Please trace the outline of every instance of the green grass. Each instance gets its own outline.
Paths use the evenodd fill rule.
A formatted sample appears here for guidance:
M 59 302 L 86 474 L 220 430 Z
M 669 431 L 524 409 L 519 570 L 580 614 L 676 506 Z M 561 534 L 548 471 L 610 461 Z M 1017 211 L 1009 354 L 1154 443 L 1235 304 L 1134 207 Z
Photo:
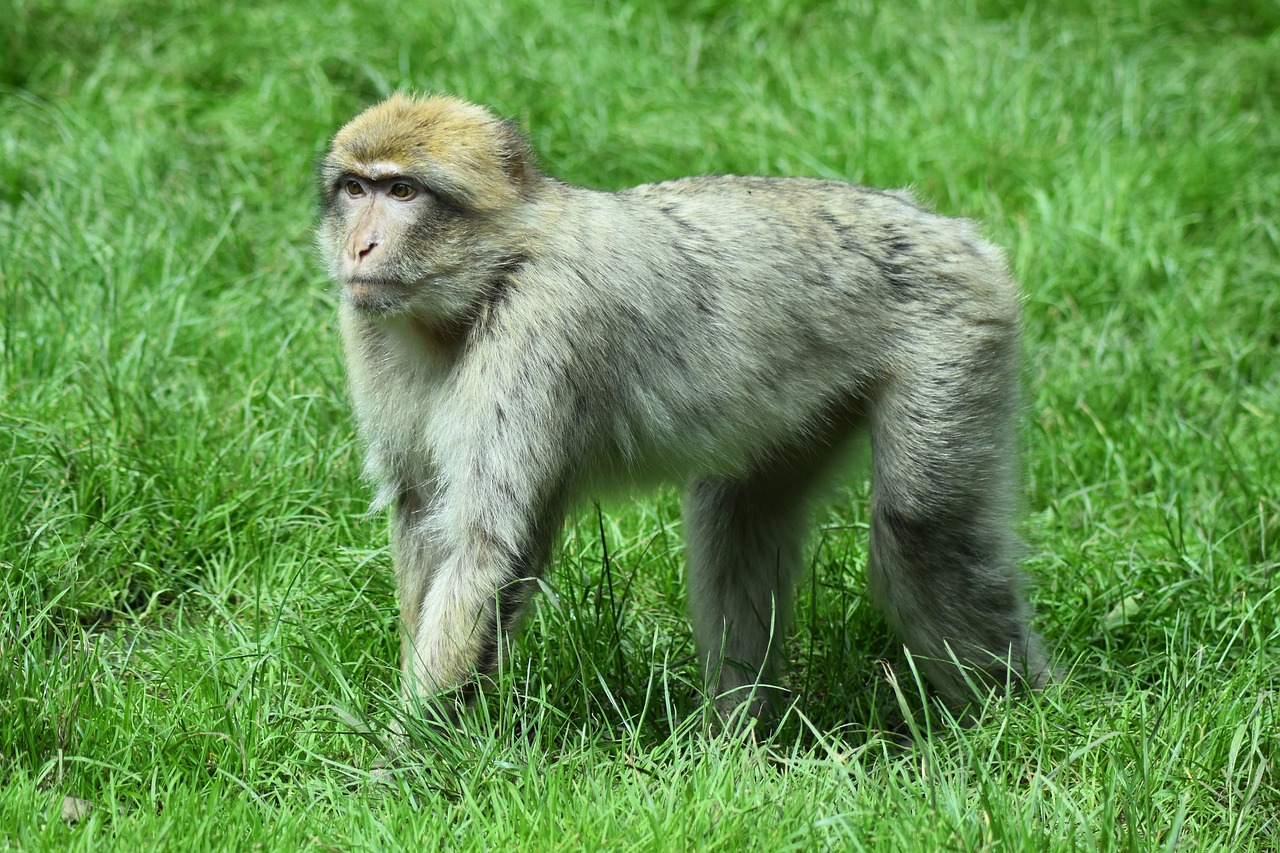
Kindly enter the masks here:
M 0 445 L 0 844 L 27 849 L 588 848 L 1186 849 L 1271 850 L 1280 845 L 1280 370 L 1280 7 L 1272 0 L 791 2 L 515 0 L 348 4 L 9 0 L 0 6 Z M 926 701 L 864 590 L 867 472 L 857 468 L 821 523 L 790 649 L 798 703 L 773 742 L 752 744 L 705 735 L 684 608 L 678 504 L 670 492 L 575 515 L 502 684 L 449 736 L 415 727 L 416 756 L 393 774 L 374 772 L 395 708 L 396 612 L 384 523 L 362 517 L 367 497 L 344 395 L 332 292 L 311 252 L 315 157 L 341 122 L 396 87 L 447 90 L 492 105 L 528 126 L 549 172 L 600 188 L 708 171 L 840 177 L 880 186 L 913 185 L 944 212 L 978 218 L 1009 254 L 1027 293 L 1026 534 L 1040 624 L 1069 678 L 1040 697 L 988 706 L 975 726 L 957 727 Z M 78 824 L 59 818 L 64 795 L 94 804 Z

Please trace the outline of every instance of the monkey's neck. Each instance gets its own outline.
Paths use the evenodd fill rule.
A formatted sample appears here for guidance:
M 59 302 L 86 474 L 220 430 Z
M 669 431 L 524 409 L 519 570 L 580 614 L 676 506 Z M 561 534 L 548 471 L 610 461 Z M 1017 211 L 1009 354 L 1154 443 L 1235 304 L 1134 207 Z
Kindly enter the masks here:
M 349 358 L 353 365 L 364 365 L 364 369 L 379 373 L 389 370 L 397 372 L 407 369 L 409 374 L 417 375 L 424 369 L 431 373 L 447 372 L 458 359 L 465 344 L 467 329 L 464 324 L 433 322 L 411 315 L 399 315 L 387 317 L 370 317 L 354 311 L 343 311 L 342 316 L 343 334 Z
M 431 360 L 443 365 L 451 364 L 457 360 L 466 340 L 468 329 L 467 324 L 459 322 L 431 322 L 411 315 L 403 320 L 405 330 L 417 343 Z

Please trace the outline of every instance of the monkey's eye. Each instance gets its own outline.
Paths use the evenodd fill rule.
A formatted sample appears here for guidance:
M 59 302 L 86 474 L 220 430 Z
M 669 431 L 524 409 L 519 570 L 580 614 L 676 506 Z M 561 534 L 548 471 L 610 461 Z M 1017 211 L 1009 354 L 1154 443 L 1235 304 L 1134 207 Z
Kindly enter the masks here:
M 344 184 L 344 188 L 348 195 L 354 197 L 362 196 L 365 192 L 364 187 L 358 180 L 352 179 L 348 179 Z
M 404 201 L 412 198 L 416 195 L 417 191 L 413 185 L 403 182 L 397 182 L 391 186 L 389 193 L 395 199 Z

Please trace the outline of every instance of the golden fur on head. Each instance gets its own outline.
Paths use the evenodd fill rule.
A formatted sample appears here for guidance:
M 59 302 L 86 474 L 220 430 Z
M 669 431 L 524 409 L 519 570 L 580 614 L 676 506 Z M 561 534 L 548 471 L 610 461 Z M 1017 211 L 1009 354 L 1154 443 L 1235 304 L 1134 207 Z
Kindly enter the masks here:
M 486 108 L 447 95 L 419 96 L 397 93 L 357 115 L 337 133 L 325 162 L 325 180 L 331 183 L 338 175 L 377 164 L 395 167 L 403 173 L 421 177 L 430 188 L 464 208 L 479 211 L 500 209 L 517 203 L 530 183 L 533 156 L 527 141 L 513 125 L 498 118 Z

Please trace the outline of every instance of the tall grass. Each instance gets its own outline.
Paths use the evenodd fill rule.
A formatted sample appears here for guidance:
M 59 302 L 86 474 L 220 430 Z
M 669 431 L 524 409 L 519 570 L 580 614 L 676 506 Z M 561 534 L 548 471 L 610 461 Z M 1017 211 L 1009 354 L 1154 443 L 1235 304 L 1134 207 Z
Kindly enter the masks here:
M 532 0 L 338 4 L 8 0 L 0 9 L 0 569 L 6 606 L 0 628 L 0 843 L 22 848 L 436 847 L 978 848 L 1270 850 L 1280 844 L 1280 591 L 1280 370 L 1280 7 L 1269 1 L 908 2 Z M 1069 678 L 1039 697 L 986 707 L 975 726 L 959 727 L 925 699 L 865 592 L 867 471 L 856 467 L 818 528 L 790 651 L 797 703 L 774 739 L 754 744 L 705 733 L 683 600 L 679 511 L 673 492 L 584 510 L 572 519 L 513 661 L 456 733 L 405 722 L 418 749 L 386 770 L 387 728 L 395 718 L 396 615 L 384 523 L 367 517 L 334 327 L 334 296 L 311 252 L 315 159 L 333 130 L 363 106 L 399 87 L 451 91 L 492 105 L 526 125 L 552 174 L 605 189 L 702 171 L 816 175 L 915 189 L 948 214 L 976 217 L 1008 251 L 1027 294 L 1026 535 L 1040 624 Z M 93 804 L 79 821 L 59 815 L 66 796 Z

